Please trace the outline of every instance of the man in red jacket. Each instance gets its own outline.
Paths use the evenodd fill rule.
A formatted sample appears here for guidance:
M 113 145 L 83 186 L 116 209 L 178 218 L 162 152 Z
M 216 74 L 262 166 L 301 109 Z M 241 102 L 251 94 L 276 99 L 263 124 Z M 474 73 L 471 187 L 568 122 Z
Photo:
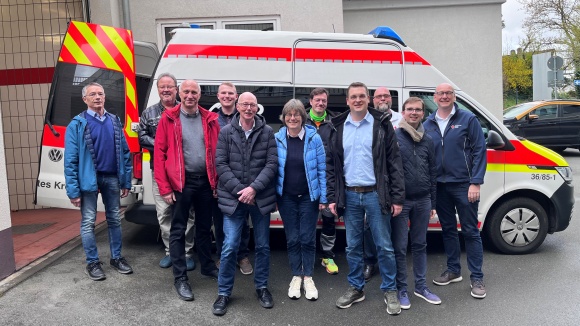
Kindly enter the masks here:
M 201 266 L 200 271 L 202 275 L 209 276 L 217 279 L 218 271 L 211 257 L 211 238 L 212 210 L 209 204 L 216 195 L 217 176 L 215 164 L 216 146 L 220 129 L 217 114 L 206 110 L 197 105 L 202 91 L 195 80 L 186 80 L 180 85 L 179 94 L 182 102 L 175 107 L 165 111 L 159 122 L 155 143 L 155 166 L 154 175 L 159 187 L 159 193 L 167 204 L 174 205 L 170 235 L 170 256 L 172 261 L 174 278 L 174 286 L 180 299 L 190 301 L 194 299 L 187 275 L 185 253 L 185 233 L 190 208 L 192 204 L 195 212 L 195 242 Z

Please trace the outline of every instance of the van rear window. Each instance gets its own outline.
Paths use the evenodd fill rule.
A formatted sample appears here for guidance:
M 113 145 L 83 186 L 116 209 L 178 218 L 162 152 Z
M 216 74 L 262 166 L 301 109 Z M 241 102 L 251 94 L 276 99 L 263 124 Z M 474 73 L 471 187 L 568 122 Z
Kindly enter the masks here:
M 122 73 L 105 69 L 81 65 L 71 64 L 59 62 L 56 68 L 55 75 L 51 88 L 51 101 L 49 101 L 47 112 L 47 117 L 53 125 L 62 126 L 68 125 L 72 118 L 88 108 L 82 99 L 82 88 L 89 83 L 94 82 L 101 84 L 105 92 L 105 109 L 109 112 L 118 115 L 124 126 L 125 118 L 125 92 L 124 77 Z

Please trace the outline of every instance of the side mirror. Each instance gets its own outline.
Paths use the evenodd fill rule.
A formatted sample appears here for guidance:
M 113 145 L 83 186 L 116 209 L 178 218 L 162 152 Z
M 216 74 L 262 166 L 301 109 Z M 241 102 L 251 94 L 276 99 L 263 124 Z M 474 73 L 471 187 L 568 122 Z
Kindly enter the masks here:
M 539 118 L 539 116 L 535 114 L 529 114 L 527 117 L 527 118 L 530 122 Z
M 500 134 L 493 130 L 489 130 L 488 135 L 486 142 L 486 147 L 489 149 L 500 149 L 504 147 L 505 143 L 500 135 Z

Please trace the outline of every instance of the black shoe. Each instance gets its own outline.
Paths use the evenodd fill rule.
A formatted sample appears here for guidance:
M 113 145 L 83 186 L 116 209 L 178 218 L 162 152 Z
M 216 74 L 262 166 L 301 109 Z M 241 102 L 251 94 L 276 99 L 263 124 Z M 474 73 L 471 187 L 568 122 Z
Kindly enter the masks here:
M 120 257 L 120 258 L 110 260 L 110 265 L 120 273 L 125 274 L 129 274 L 133 273 L 133 271 L 131 267 L 127 262 L 124 257 Z
M 175 288 L 179 298 L 185 301 L 190 301 L 194 300 L 194 296 L 191 289 L 190 285 L 187 280 L 186 278 L 180 278 L 175 280 L 174 286 Z
M 218 296 L 215 302 L 214 302 L 212 311 L 214 315 L 219 316 L 224 316 L 227 311 L 227 305 L 229 301 L 229 296 L 219 295 Z
M 376 272 L 376 265 L 374 264 L 365 264 L 364 270 L 363 273 L 365 281 L 366 282 L 368 282 Z
M 89 277 L 90 279 L 94 281 L 98 281 L 106 279 L 105 273 L 104 272 L 101 267 L 102 263 L 98 261 L 87 264 L 85 272 Z
M 204 272 L 200 273 L 204 276 L 213 278 L 217 280 L 218 279 L 219 271 L 216 269 L 214 269 L 207 273 L 202 273 Z
M 272 308 L 274 305 L 273 299 L 271 294 L 267 288 L 263 288 L 259 289 L 255 289 L 258 296 L 258 298 L 262 307 L 267 308 Z

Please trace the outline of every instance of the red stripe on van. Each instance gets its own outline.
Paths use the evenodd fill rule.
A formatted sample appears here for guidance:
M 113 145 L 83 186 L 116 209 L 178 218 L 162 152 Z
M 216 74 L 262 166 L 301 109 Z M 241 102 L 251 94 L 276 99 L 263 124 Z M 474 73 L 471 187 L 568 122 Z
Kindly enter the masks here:
M 379 62 L 396 63 L 401 63 L 404 59 L 405 63 L 412 64 L 430 65 L 428 62 L 415 52 L 410 51 L 404 52 L 404 57 L 401 51 L 383 50 L 337 49 L 299 48 L 295 49 L 294 60 L 292 56 L 292 49 L 288 48 L 261 47 L 239 46 L 211 45 L 176 44 L 169 44 L 163 56 L 165 58 L 173 57 L 194 58 L 205 58 L 209 56 L 222 59 L 246 60 L 251 59 L 282 60 L 329 62 L 344 62 L 359 61 L 362 63 L 375 63 Z
M 53 125 L 54 130 L 59 134 L 59 136 L 55 136 L 47 124 L 45 124 L 43 129 L 42 146 L 49 146 L 53 147 L 64 148 L 65 140 L 66 126 L 57 126 Z
M 51 83 L 54 73 L 55 67 L 44 67 L 42 68 L 32 68 L 12 69 L 0 70 L 0 86 L 16 85 L 37 84 Z
M 203 45 L 181 44 L 169 44 L 164 54 L 164 58 L 179 56 L 190 57 L 188 56 L 199 57 L 214 56 L 217 58 L 238 59 L 238 57 L 260 59 L 272 59 L 290 61 L 291 59 L 291 50 L 287 48 L 263 47 L 230 46 L 220 45 Z
M 487 150 L 487 162 L 491 164 L 519 164 L 528 165 L 551 166 L 557 166 L 557 163 L 538 153 L 532 151 L 526 147 L 518 140 L 511 140 L 512 145 L 516 148 L 514 151 L 499 151 Z

